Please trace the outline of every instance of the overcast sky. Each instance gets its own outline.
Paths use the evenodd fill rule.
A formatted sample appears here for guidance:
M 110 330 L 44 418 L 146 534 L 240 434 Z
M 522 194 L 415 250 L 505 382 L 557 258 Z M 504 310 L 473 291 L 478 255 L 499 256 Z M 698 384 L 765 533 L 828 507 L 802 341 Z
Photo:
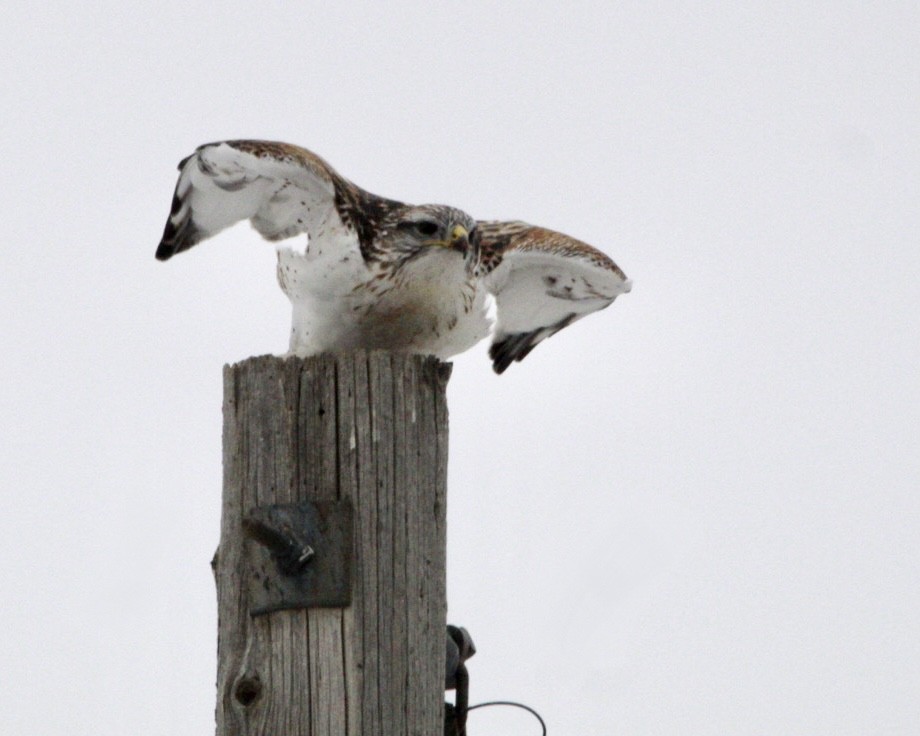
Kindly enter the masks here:
M 208 734 L 213 730 L 216 612 L 209 562 L 219 537 L 222 364 L 286 348 L 290 309 L 275 282 L 273 249 L 244 224 L 166 265 L 154 260 L 180 160 L 200 143 L 232 137 L 276 138 L 309 147 L 363 188 L 409 202 L 448 202 L 482 218 L 524 219 L 572 234 L 607 251 L 636 282 L 632 293 L 546 342 L 500 378 L 492 374 L 484 344 L 457 358 L 450 387 L 449 617 L 471 631 L 480 653 L 470 662 L 473 701 L 515 697 L 541 710 L 553 734 L 915 734 L 920 732 L 920 326 L 920 93 L 920 5 L 907 2 L 765 2 L 429 3 L 195 3 L 4 3 L 0 13 L 0 205 L 5 243 L 0 278 L 0 482 L 5 506 L 0 522 L 0 734 L 29 736 Z M 477 711 L 470 734 L 534 735 L 539 729 L 525 714 Z

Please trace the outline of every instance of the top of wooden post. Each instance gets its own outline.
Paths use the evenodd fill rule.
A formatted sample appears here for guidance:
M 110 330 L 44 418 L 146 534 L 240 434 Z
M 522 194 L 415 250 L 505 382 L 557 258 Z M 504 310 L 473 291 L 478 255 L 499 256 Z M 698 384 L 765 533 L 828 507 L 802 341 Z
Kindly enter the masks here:
M 446 385 L 452 367 L 432 357 L 381 352 L 358 352 L 346 355 L 319 355 L 307 358 L 268 356 L 250 358 L 224 367 L 224 496 L 217 573 L 219 614 L 217 736 L 316 736 L 333 733 L 348 736 L 440 736 L 443 732 L 446 612 L 446 513 L 447 429 Z M 254 554 L 243 532 L 243 520 L 252 509 L 270 505 L 334 501 L 349 500 L 354 510 L 351 606 L 284 610 L 253 616 L 249 584 Z

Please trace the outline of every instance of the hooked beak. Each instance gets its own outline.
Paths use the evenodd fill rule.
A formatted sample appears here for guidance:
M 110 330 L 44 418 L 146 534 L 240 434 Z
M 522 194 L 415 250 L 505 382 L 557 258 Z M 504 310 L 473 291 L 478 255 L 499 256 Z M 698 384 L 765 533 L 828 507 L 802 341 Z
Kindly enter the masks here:
M 450 238 L 448 246 L 453 249 L 458 250 L 464 253 L 468 250 L 469 244 L 469 233 L 464 226 L 458 224 L 454 226 L 450 234 Z

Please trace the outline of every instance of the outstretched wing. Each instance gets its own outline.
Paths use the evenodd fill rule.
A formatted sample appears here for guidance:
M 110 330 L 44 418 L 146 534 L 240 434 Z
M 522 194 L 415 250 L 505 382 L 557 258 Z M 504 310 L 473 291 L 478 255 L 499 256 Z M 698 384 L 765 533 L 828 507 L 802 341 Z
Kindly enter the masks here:
M 279 240 L 306 232 L 313 239 L 327 226 L 341 224 L 335 205 L 337 191 L 346 188 L 356 189 L 342 178 L 323 160 L 309 151 L 289 144 L 263 141 L 238 140 L 203 145 L 179 164 L 180 174 L 162 239 L 156 252 L 156 259 L 166 260 L 244 219 L 250 219 L 255 229 L 268 240 Z
M 613 261 L 597 249 L 563 234 L 521 222 L 480 221 L 477 228 L 481 238 L 481 273 L 487 289 L 496 299 L 497 321 L 489 353 L 496 373 L 502 373 L 514 360 L 521 361 L 538 343 L 581 318 L 610 305 L 617 296 L 630 290 L 631 282 Z

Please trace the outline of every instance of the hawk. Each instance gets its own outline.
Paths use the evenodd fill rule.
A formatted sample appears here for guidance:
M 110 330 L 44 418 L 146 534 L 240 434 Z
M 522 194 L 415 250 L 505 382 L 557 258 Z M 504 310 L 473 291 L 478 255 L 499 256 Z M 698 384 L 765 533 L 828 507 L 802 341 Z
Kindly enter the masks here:
M 277 280 L 293 305 L 290 353 L 303 356 L 324 352 L 346 352 L 360 348 L 421 353 L 446 358 L 466 350 L 493 332 L 490 354 L 495 372 L 503 373 L 513 361 L 521 361 L 538 343 L 588 314 L 611 305 L 617 296 L 630 290 L 631 283 L 617 265 L 601 251 L 561 233 L 516 221 L 477 221 L 463 211 L 446 205 L 411 205 L 374 195 L 352 184 L 314 153 L 291 144 L 252 140 L 236 140 L 205 144 L 179 163 L 179 178 L 156 258 L 164 261 L 246 218 L 267 241 L 278 241 L 306 233 L 307 250 L 278 249 Z M 495 301 L 496 321 L 494 332 L 487 314 L 491 298 Z

